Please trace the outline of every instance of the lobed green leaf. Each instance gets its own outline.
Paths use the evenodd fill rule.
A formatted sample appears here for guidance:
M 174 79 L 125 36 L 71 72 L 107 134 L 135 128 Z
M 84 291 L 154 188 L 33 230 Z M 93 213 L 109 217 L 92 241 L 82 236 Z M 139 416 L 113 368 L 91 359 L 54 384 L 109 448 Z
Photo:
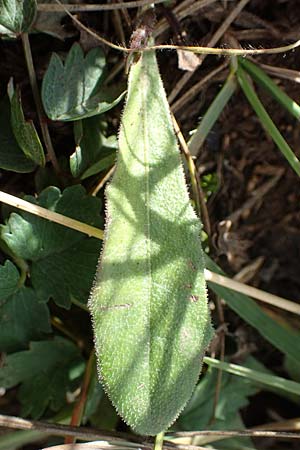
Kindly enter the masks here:
M 36 418 L 40 417 L 48 406 L 54 411 L 58 411 L 66 402 L 66 392 L 73 387 L 73 379 L 72 372 L 76 367 L 78 374 L 82 374 L 84 367 L 83 360 L 78 349 L 72 342 L 60 337 L 55 337 L 53 340 L 32 342 L 29 349 L 9 355 L 4 359 L 3 364 L 0 369 L 0 385 L 6 388 L 10 388 L 22 383 L 18 394 L 23 407 L 23 415 L 30 415 Z
M 10 31 L 14 33 L 20 33 L 29 31 L 35 19 L 36 15 L 37 7 L 36 0 L 0 0 L 0 24 L 6 28 Z
M 80 233 L 25 212 L 18 214 L 12 213 L 6 225 L 2 227 L 2 238 L 14 254 L 30 262 L 30 277 L 32 285 L 40 301 L 47 301 L 51 296 L 57 304 L 66 308 L 70 307 L 72 297 L 83 303 L 85 302 L 91 287 L 93 275 L 101 245 L 100 240 L 93 238 L 89 238 Z M 102 223 L 100 216 L 101 201 L 97 198 L 88 196 L 83 187 L 78 185 L 67 188 L 61 193 L 59 189 L 55 187 L 46 188 L 37 199 L 26 196 L 26 200 L 91 225 L 100 227 Z
M 85 57 L 80 45 L 75 42 L 68 54 L 64 64 L 58 55 L 54 53 L 51 58 L 49 65 L 44 77 L 42 85 L 42 99 L 45 110 L 49 118 L 53 120 L 70 121 L 82 119 L 103 113 L 116 105 L 122 98 L 123 94 L 112 97 L 110 90 L 107 88 L 100 88 L 104 78 L 106 63 L 103 51 L 99 48 L 92 49 Z
M 130 69 L 127 100 L 121 123 L 119 139 L 119 150 L 116 172 L 107 191 L 107 218 L 104 248 L 90 300 L 99 365 L 102 381 L 113 403 L 124 420 L 139 434 L 154 435 L 167 429 L 179 414 L 191 396 L 199 376 L 203 356 L 211 336 L 211 324 L 206 295 L 203 256 L 200 239 L 201 225 L 190 203 L 182 165 L 165 93 L 154 53 L 146 51 Z

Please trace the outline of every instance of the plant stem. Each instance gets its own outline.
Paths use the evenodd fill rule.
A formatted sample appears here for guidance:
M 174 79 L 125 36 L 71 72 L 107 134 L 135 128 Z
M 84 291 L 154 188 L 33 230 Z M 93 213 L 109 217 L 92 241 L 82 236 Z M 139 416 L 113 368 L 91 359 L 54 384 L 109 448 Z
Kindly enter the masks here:
M 52 162 L 53 167 L 55 171 L 59 176 L 60 172 L 60 168 L 55 154 L 46 120 L 47 120 L 44 112 L 41 100 L 34 67 L 33 62 L 32 54 L 30 45 L 28 33 L 22 33 L 21 36 L 24 52 L 25 57 L 28 71 L 30 83 L 32 90 L 41 129 L 44 141 L 47 151 L 47 155 L 48 159 Z
M 95 363 L 95 353 L 94 349 L 90 352 L 90 356 L 86 368 L 82 385 L 80 396 L 73 410 L 70 426 L 80 426 L 85 406 L 87 399 L 88 389 L 90 384 L 92 373 L 93 366 Z M 76 442 L 76 438 L 69 436 L 65 437 L 65 444 L 72 444 Z
M 165 432 L 162 432 L 155 436 L 154 450 L 161 450 L 163 449 L 164 433 Z

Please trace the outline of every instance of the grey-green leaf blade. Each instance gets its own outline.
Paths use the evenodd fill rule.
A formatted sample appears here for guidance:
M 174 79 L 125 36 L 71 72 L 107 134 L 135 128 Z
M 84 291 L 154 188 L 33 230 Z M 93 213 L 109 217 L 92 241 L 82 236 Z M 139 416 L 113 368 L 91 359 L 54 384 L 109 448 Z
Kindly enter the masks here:
M 199 376 L 203 354 L 208 344 L 211 333 L 211 327 L 203 272 L 204 266 L 200 237 L 200 224 L 190 204 L 179 153 L 163 86 L 160 78 L 154 52 L 147 52 L 132 66 L 129 77 L 128 94 L 120 131 L 117 167 L 114 177 L 107 191 L 107 222 L 104 248 L 90 302 L 93 317 L 95 338 L 101 376 L 110 398 L 125 421 L 141 434 L 154 435 L 166 429 L 176 418 L 189 399 Z

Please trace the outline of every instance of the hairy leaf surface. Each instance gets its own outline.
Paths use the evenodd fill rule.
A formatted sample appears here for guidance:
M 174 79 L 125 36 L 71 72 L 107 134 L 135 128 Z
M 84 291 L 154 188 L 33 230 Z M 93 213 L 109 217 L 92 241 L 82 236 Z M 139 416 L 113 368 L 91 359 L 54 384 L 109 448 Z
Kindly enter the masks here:
M 166 429 L 176 418 L 191 396 L 200 372 L 202 357 L 208 344 L 211 333 L 211 326 L 206 297 L 206 289 L 203 271 L 204 267 L 200 238 L 201 226 L 191 206 L 165 93 L 160 77 L 154 53 L 147 52 L 132 66 L 129 78 L 128 93 L 119 136 L 119 150 L 116 173 L 107 191 L 107 219 L 104 248 L 90 302 L 93 317 L 95 336 L 101 376 L 110 398 L 125 421 L 141 434 L 154 435 Z

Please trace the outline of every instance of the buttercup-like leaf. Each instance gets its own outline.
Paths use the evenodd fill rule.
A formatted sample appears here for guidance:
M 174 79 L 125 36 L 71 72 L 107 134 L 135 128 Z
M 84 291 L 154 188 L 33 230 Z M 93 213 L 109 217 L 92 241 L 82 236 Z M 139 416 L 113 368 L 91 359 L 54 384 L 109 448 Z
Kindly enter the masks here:
M 14 33 L 20 33 L 29 31 L 30 28 L 35 19 L 37 7 L 35 0 L 0 0 L 0 24 L 6 28 Z
M 77 346 L 71 342 L 61 337 L 55 337 L 53 340 L 32 342 L 28 350 L 17 352 L 9 355 L 4 359 L 0 369 L 0 385 L 6 388 L 10 388 L 21 383 L 21 386 L 18 395 L 23 407 L 23 415 L 30 415 L 35 418 L 40 417 L 48 406 L 55 412 L 65 404 L 66 396 L 66 392 L 74 387 L 74 380 L 72 375 L 72 371 L 76 371 L 79 377 L 84 369 L 84 363 Z
M 116 173 L 107 191 L 107 219 L 104 248 L 90 302 L 93 319 L 96 347 L 102 381 L 113 403 L 124 420 L 139 434 L 154 435 L 168 428 L 179 414 L 191 396 L 199 375 L 203 356 L 211 335 L 211 325 L 206 296 L 203 256 L 200 239 L 201 226 L 191 206 L 165 93 L 159 73 L 154 52 L 145 52 L 130 70 L 127 101 L 121 124 L 119 140 L 119 150 Z
M 104 112 L 110 109 L 118 103 L 124 94 L 122 94 L 113 99 L 110 93 L 107 89 L 99 90 L 104 77 L 106 61 L 103 53 L 100 48 L 93 49 L 85 56 L 79 44 L 75 43 L 68 54 L 64 64 L 56 53 L 52 55 L 50 62 L 42 83 L 42 98 L 45 110 L 49 118 L 53 120 L 70 121 L 77 120 L 93 116 Z
M 101 241 L 95 238 L 89 238 L 83 234 L 25 212 L 20 212 L 20 214 L 12 213 L 6 225 L 1 227 L 1 236 L 12 252 L 30 263 L 30 280 L 39 300 L 46 302 L 51 296 L 58 305 L 66 308 L 70 307 L 72 297 L 82 302 L 86 302 L 92 282 L 94 268 L 96 264 L 101 245 Z M 95 197 L 88 196 L 82 186 L 76 185 L 65 189 L 62 194 L 57 187 L 50 187 L 44 190 L 37 199 L 32 197 L 25 197 L 27 200 L 46 208 L 97 227 L 103 225 L 100 216 L 101 201 Z

